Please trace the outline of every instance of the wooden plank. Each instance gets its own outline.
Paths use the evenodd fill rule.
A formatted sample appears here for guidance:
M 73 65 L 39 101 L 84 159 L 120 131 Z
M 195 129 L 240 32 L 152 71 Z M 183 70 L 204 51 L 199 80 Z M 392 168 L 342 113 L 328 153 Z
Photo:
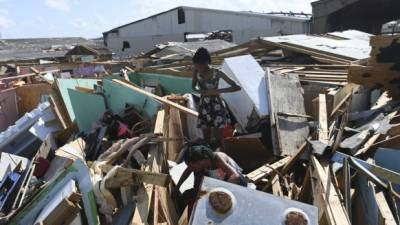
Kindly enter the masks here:
M 18 79 L 26 78 L 38 75 L 37 73 L 29 73 L 27 74 L 19 75 L 7 77 L 0 78 L 0 81 L 17 80 Z M 40 72 L 38 73 L 40 74 L 53 73 L 61 71 L 57 69 L 58 70 L 52 70 Z
M 311 58 L 316 60 L 317 61 L 321 63 L 334 64 L 340 64 L 344 66 L 350 66 L 350 62 L 338 60 L 330 59 L 322 57 L 312 56 L 311 57 Z
M 304 178 L 301 187 L 301 189 L 296 200 L 303 202 L 309 202 L 307 201 L 311 196 L 311 176 L 310 167 L 308 167 Z
M 188 225 L 189 221 L 189 218 L 190 216 L 188 212 L 188 207 L 186 207 L 181 216 L 178 222 L 178 225 Z
M 136 201 L 136 206 L 132 221 L 131 220 L 131 225 L 147 225 L 149 224 L 147 220 L 148 218 L 149 212 L 149 208 L 153 191 L 153 185 L 149 184 L 145 185 L 141 182 L 138 189 L 135 197 Z
M 170 178 L 168 174 L 159 173 L 147 171 L 143 171 L 135 169 L 131 169 L 119 167 L 116 172 L 113 178 L 109 178 L 105 184 L 107 189 L 112 188 L 117 188 L 123 186 L 128 186 L 133 184 L 135 178 L 139 178 L 141 182 L 162 186 L 167 186 L 170 182 Z M 102 170 L 106 173 L 114 167 L 106 164 L 101 166 Z
M 395 218 L 392 213 L 387 201 L 386 201 L 384 193 L 381 191 L 380 191 L 375 194 L 375 196 L 376 202 L 378 207 L 379 219 L 378 225 L 395 225 L 397 224 Z
M 332 151 L 333 153 L 339 148 L 340 144 L 342 141 L 343 137 L 344 129 L 347 124 L 349 115 L 348 111 L 350 110 L 350 101 L 348 101 L 346 107 L 346 108 L 341 118 L 341 122 L 339 128 L 339 129 L 335 138 L 334 145 L 333 143 Z
M 290 156 L 283 158 L 270 165 L 268 164 L 264 165 L 248 174 L 245 176 L 253 182 L 256 183 L 260 181 L 263 178 L 267 176 L 273 172 L 273 171 L 282 167 L 290 160 Z
M 113 81 L 119 84 L 129 88 L 134 91 L 138 92 L 154 99 L 158 101 L 163 104 L 173 107 L 185 113 L 196 117 L 198 116 L 198 112 L 195 111 L 176 103 L 168 100 L 168 99 L 155 95 L 149 92 L 135 86 L 131 84 L 117 79 L 113 79 Z
M 281 186 L 279 179 L 279 175 L 277 173 L 272 179 L 272 193 L 277 196 L 282 197 L 284 196 Z
M 344 77 L 342 76 L 347 77 L 348 73 L 346 72 L 329 71 L 315 71 L 305 70 L 301 70 L 296 72 L 299 74 L 311 74 L 324 75 L 324 74 L 328 76 L 330 75 L 333 76 Z
M 168 188 L 162 187 L 158 187 L 158 192 L 160 201 L 160 205 L 166 218 L 167 222 L 168 225 L 174 225 L 178 224 L 178 220 L 179 220 L 175 207 L 167 189 Z
M 335 68 L 346 69 L 351 65 L 334 64 L 330 65 L 322 64 L 269 64 L 268 67 L 302 67 L 323 68 Z
M 136 208 L 130 225 L 137 225 L 148 224 L 148 217 L 150 213 L 151 200 L 154 196 L 153 197 L 154 191 L 154 185 L 150 184 L 145 184 L 145 186 L 141 185 L 139 188 L 138 193 L 140 194 L 141 198 L 146 200 L 137 202 Z M 149 150 L 147 163 L 144 167 L 144 171 L 153 172 L 162 172 L 160 158 L 163 158 L 159 156 L 162 150 L 162 143 L 157 145 L 152 145 Z M 158 111 L 154 131 L 154 133 L 159 134 L 163 134 L 164 122 L 164 110 Z
M 381 134 L 377 133 L 375 134 L 369 138 L 367 142 L 363 145 L 363 147 L 358 150 L 354 155 L 354 156 L 358 156 L 367 153 L 374 144 L 381 136 Z M 395 111 L 393 112 L 386 116 L 390 119 L 388 120 L 392 120 L 398 113 L 399 112 Z
M 34 84 L 26 85 L 16 88 L 16 93 L 19 98 L 18 105 L 18 112 L 20 117 L 36 108 L 40 102 L 42 96 L 51 94 L 54 92 L 49 84 L 43 83 L 39 83 L 41 84 Z
M 326 171 L 329 171 L 328 167 L 325 163 L 324 166 L 312 155 L 310 158 L 317 177 L 319 181 L 322 185 L 322 196 L 324 201 L 326 216 L 327 214 L 329 225 L 351 225 L 347 212 L 340 200 L 339 195 Z
M 318 140 L 325 144 L 328 144 L 329 142 L 328 120 L 327 116 L 327 112 L 326 95 L 324 94 L 319 94 L 319 125 L 318 136 Z
M 352 210 L 351 191 L 351 181 L 350 166 L 347 158 L 344 158 L 343 163 L 343 169 L 344 193 L 344 197 L 345 207 L 347 211 L 350 221 L 352 221 Z
M 184 138 L 182 122 L 181 117 L 179 112 L 180 111 L 175 108 L 168 108 L 167 110 L 169 111 L 168 116 L 168 130 L 166 134 L 167 137 L 173 139 L 178 139 L 181 141 L 172 141 L 167 143 L 166 146 L 166 157 L 167 159 L 175 162 L 180 152 L 183 145 L 183 140 Z
M 306 115 L 305 110 L 303 92 L 298 76 L 294 74 L 275 75 L 274 73 L 270 73 L 266 72 L 266 77 L 268 85 L 268 94 L 270 105 L 270 114 L 272 138 L 273 140 L 274 154 L 282 156 L 290 155 L 295 155 L 305 140 L 309 135 L 309 129 L 307 119 L 299 117 L 288 117 L 280 115 L 277 113 L 304 115 Z

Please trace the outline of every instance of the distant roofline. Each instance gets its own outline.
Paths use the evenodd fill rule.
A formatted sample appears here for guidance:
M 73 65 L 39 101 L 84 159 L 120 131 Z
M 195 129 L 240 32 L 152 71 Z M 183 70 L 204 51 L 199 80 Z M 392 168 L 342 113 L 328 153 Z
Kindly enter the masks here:
M 76 39 L 93 40 L 91 39 L 86 38 L 82 37 L 40 37 L 36 38 L 0 38 L 0 41 L 14 41 L 31 40 L 39 40 L 56 39 Z
M 203 8 L 197 7 L 183 6 L 180 6 L 173 8 L 153 15 L 134 21 L 114 28 L 108 31 L 102 33 L 105 34 L 110 33 L 121 28 L 140 22 L 160 15 L 176 10 L 180 8 L 185 9 L 208 11 L 220 12 L 237 14 L 248 15 L 256 16 L 260 16 L 272 18 L 277 18 L 293 20 L 302 21 L 307 21 L 310 19 L 308 18 L 294 17 L 278 15 L 272 15 L 270 14 L 257 12 L 243 11 L 222 10 L 218 9 Z

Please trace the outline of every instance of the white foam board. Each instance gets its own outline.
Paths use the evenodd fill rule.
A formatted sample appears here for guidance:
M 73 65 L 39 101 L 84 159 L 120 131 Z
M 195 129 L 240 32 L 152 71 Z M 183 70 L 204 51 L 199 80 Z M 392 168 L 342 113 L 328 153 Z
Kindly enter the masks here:
M 244 128 L 248 125 L 248 120 L 254 108 L 260 118 L 270 115 L 269 114 L 268 94 L 265 76 L 265 71 L 250 54 L 241 56 L 226 58 L 222 66 L 222 71 L 229 77 L 235 81 L 243 88 L 240 91 L 231 93 L 226 93 L 222 94 L 222 97 L 228 105 L 230 109 L 242 127 Z M 225 81 L 221 80 L 219 88 L 224 88 L 229 86 Z

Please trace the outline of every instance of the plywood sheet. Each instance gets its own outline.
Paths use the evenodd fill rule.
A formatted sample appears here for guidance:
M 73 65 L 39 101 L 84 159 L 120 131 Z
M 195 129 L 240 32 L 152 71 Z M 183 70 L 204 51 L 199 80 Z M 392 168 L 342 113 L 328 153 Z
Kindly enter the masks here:
M 295 155 L 301 146 L 308 137 L 309 131 L 308 123 L 306 118 L 299 117 L 278 115 L 278 113 L 304 115 L 306 114 L 305 110 L 303 92 L 298 76 L 294 74 L 276 75 L 267 70 L 266 75 L 268 82 L 269 98 L 271 110 L 271 125 L 273 137 L 274 155 Z
M 0 132 L 6 130 L 10 125 L 14 124 L 18 117 L 17 98 L 15 89 L 8 89 L 6 90 L 0 91 Z
M 52 91 L 52 89 L 50 85 L 46 83 L 42 83 L 38 84 L 34 84 L 26 85 L 16 88 L 16 92 L 19 99 L 18 104 L 19 112 L 19 116 L 21 116 L 28 112 L 29 112 L 36 108 L 37 106 L 40 102 L 42 96 L 50 94 Z

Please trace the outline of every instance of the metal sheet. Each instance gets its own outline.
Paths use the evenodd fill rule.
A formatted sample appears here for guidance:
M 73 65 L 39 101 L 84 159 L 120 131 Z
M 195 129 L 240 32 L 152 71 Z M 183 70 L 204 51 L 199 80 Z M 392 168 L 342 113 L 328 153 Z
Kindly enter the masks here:
M 263 37 L 262 40 L 270 41 L 276 43 L 287 43 L 303 47 L 314 50 L 333 54 L 354 59 L 363 59 L 368 58 L 371 50 L 369 43 L 369 39 L 370 35 L 366 33 L 360 31 L 352 30 L 346 30 L 348 31 L 329 33 L 327 34 L 340 37 L 344 39 L 335 38 L 310 35 L 301 34 L 297 35 L 293 35 L 270 37 Z
M 287 213 L 291 211 L 301 212 L 308 220 L 309 225 L 318 225 L 318 209 L 314 206 L 282 198 L 266 193 L 254 190 L 237 185 L 214 179 L 205 177 L 201 187 L 201 195 L 193 211 L 189 224 L 196 225 L 200 224 L 239 225 L 278 225 L 283 224 Z M 209 193 L 215 189 L 223 189 L 229 191 L 234 197 L 232 210 L 225 215 L 217 214 L 212 208 L 209 203 Z

